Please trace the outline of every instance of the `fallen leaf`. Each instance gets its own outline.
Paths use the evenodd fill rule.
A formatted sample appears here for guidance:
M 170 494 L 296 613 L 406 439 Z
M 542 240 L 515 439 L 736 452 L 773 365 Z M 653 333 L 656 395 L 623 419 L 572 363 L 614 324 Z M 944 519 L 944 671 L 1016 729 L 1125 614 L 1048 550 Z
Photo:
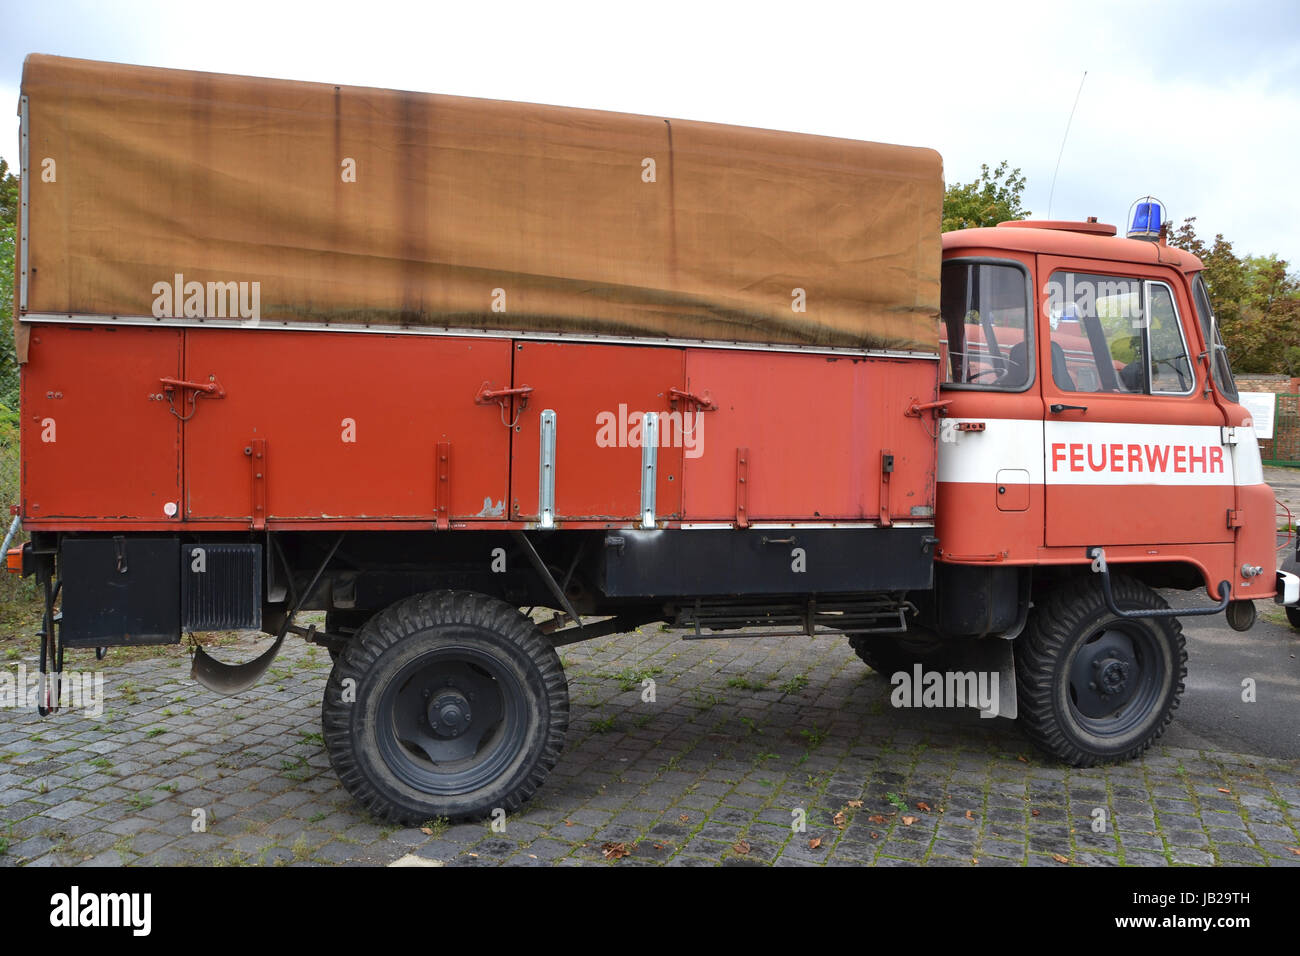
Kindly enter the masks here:
M 689 822 L 689 815 L 684 813 L 679 815 L 679 821 L 683 823 Z
M 732 849 L 739 855 L 746 855 L 750 852 L 751 848 L 750 844 L 746 841 L 743 840 L 733 845 Z
M 664 849 L 665 845 L 661 843 L 654 843 L 653 846 L 655 850 L 660 851 Z
M 846 822 L 846 816 L 843 811 L 838 811 L 833 817 L 833 822 L 838 828 L 843 828 Z
M 572 821 L 568 819 L 564 819 L 564 823 L 566 827 L 570 827 L 574 825 Z
M 923 801 L 918 801 L 916 804 L 916 808 L 921 811 L 925 812 L 929 812 L 932 810 L 931 806 L 927 803 Z
M 875 831 L 871 831 L 870 834 L 870 838 L 874 840 L 879 838 L 879 834 Z
M 1040 812 L 1038 809 L 1034 809 L 1032 810 L 1031 811 L 1031 816 L 1036 817 L 1040 816 Z
M 887 823 L 887 817 L 881 814 L 873 814 L 868 817 L 869 822 L 879 825 L 883 825 Z
M 920 819 L 914 816 L 909 816 L 905 815 L 901 817 L 902 822 L 907 826 L 911 826 Z
M 846 805 L 851 808 L 860 808 L 864 805 L 862 800 L 849 800 Z
M 631 852 L 626 843 L 622 842 L 608 842 L 602 845 L 602 853 L 605 858 L 616 860 L 626 856 Z
M 969 820 L 974 820 L 975 818 L 974 812 L 971 810 L 966 810 L 965 813 L 965 818 Z
M 529 858 L 533 859 L 537 859 L 537 856 L 534 854 L 528 854 Z
M 471 852 L 467 854 L 467 855 L 472 858 L 477 858 L 479 854 L 472 852 Z
M 1230 789 L 1219 787 L 1221 788 L 1217 788 L 1220 793 L 1228 794 L 1232 793 Z
M 1300 855 L 1300 847 L 1289 847 L 1288 845 L 1287 849 L 1294 854 Z
M 971 863 L 972 861 L 972 865 L 978 865 L 980 859 L 976 858 L 972 858 Z
M 1028 762 L 1027 758 L 1022 755 L 1018 755 L 1017 758 L 1020 762 L 1027 763 L 1029 763 Z
M 421 827 L 420 830 L 424 835 L 433 835 L 433 832 L 432 828 L 425 827 Z
M 1070 862 L 1069 858 L 1064 856 L 1060 854 L 1051 854 L 1054 860 L 1059 863 L 1065 864 Z
M 810 849 L 816 849 L 820 846 L 822 842 L 820 838 L 811 838 L 808 845 Z

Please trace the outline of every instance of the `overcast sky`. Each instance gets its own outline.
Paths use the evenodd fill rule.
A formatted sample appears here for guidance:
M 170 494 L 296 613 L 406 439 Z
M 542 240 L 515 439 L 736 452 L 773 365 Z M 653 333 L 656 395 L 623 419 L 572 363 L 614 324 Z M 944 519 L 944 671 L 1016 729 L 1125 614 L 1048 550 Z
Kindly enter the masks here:
M 1134 198 L 1150 193 L 1165 201 L 1176 221 L 1195 214 L 1202 236 L 1223 232 L 1240 253 L 1276 253 L 1300 266 L 1300 2 L 1267 2 L 960 2 L 696 2 L 499 3 L 275 2 L 169 3 L 0 0 L 0 100 L 16 110 L 23 56 L 38 52 L 139 64 L 599 108 L 932 147 L 943 155 L 948 183 L 976 178 L 981 164 L 1007 159 L 1028 177 L 1025 206 L 1045 219 L 1062 136 L 1085 69 L 1087 76 L 1066 144 L 1050 210 L 1052 218 L 1097 217 L 1121 225 Z M 17 118 L 0 128 L 0 155 L 17 164 Z

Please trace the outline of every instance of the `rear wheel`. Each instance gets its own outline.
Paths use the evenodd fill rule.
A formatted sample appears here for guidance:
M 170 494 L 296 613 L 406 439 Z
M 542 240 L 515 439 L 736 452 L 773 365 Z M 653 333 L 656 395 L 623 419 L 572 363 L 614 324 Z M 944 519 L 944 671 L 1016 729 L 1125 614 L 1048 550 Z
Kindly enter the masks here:
M 347 789 L 378 818 L 413 824 L 437 818 L 466 819 L 483 817 L 498 809 L 513 812 L 540 787 L 561 753 L 569 715 L 567 685 L 556 651 L 528 618 L 499 600 L 468 592 L 433 592 L 402 601 L 369 620 L 347 645 L 330 675 L 322 708 L 324 735 L 332 764 Z
M 899 635 L 853 635 L 849 637 L 850 646 L 862 661 L 887 679 L 899 671 L 911 671 L 915 664 L 920 663 L 924 666 L 930 666 L 941 660 L 946 646 L 944 641 L 924 631 L 913 631 Z
M 1099 586 L 1091 579 L 1082 579 L 1059 588 L 1036 605 L 1026 630 L 1015 644 L 1019 723 L 1036 746 L 1074 767 L 1125 761 L 1145 751 L 1166 729 L 1180 700 L 1186 674 L 1186 649 L 1180 625 L 1176 618 L 1119 618 L 1108 609 Z M 1159 595 L 1136 580 L 1118 575 L 1111 580 L 1116 604 L 1126 610 L 1155 610 L 1169 607 Z
M 1293 628 L 1300 628 L 1300 607 L 1286 606 L 1284 609 L 1288 620 Z
M 348 639 L 355 635 L 374 614 L 374 611 L 362 611 L 350 610 L 332 610 L 327 612 L 325 618 L 325 630 L 328 634 L 339 635 Z M 340 641 L 332 641 L 326 646 L 333 661 L 337 661 L 348 640 Z

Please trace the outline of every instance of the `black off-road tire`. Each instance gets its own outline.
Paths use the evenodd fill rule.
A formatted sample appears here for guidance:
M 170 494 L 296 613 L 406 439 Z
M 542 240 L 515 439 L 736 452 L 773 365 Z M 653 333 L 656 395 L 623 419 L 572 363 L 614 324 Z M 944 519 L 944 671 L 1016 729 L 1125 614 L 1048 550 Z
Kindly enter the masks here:
M 323 735 L 333 767 L 348 791 L 375 816 L 393 822 L 416 824 L 443 817 L 453 820 L 480 819 L 499 809 L 514 813 L 542 784 L 561 754 L 569 717 L 568 687 L 557 653 L 531 620 L 500 600 L 475 593 L 441 591 L 406 598 L 370 619 L 347 645 L 330 674 L 322 706 Z
M 1300 629 L 1300 607 L 1290 606 L 1285 606 L 1284 609 L 1288 620 L 1293 628 Z
M 917 662 L 929 667 L 942 660 L 946 645 L 944 641 L 926 632 L 916 631 L 907 634 L 891 635 L 851 635 L 848 642 L 856 654 L 865 664 L 888 680 L 898 671 L 911 672 Z
M 1092 577 L 1066 583 L 1036 604 L 1024 633 L 1014 642 L 1020 727 L 1038 748 L 1077 768 L 1126 761 L 1146 751 L 1170 724 L 1184 689 L 1187 657 L 1181 626 L 1176 618 L 1120 619 L 1107 608 L 1100 586 Z M 1145 585 L 1129 577 L 1112 575 L 1112 588 L 1116 603 L 1123 610 L 1167 609 L 1167 602 Z
M 348 609 L 327 611 L 325 618 L 325 631 L 330 634 L 339 634 L 349 638 L 359 631 L 375 612 Z M 327 649 L 333 661 L 337 661 L 348 641 L 344 640 L 327 644 Z

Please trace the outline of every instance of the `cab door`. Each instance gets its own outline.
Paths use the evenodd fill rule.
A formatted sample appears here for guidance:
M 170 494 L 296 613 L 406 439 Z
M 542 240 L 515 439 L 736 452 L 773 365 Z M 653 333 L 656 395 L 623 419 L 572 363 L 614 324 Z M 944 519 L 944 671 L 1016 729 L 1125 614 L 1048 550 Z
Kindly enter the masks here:
M 1043 421 L 1031 256 L 1008 252 L 993 256 L 966 255 L 945 260 L 942 274 L 941 323 L 942 399 L 950 403 L 938 421 L 937 532 L 942 560 L 964 563 L 993 563 L 1035 560 L 1043 540 L 1042 453 Z
M 1179 273 L 1162 267 L 1040 256 L 1040 275 L 1045 281 L 1045 332 L 1040 351 L 1045 409 L 1044 460 L 1047 546 L 1134 545 L 1227 542 L 1234 538 L 1227 516 L 1234 506 L 1232 459 L 1223 441 L 1224 415 L 1211 396 L 1188 324 L 1194 315 Z

